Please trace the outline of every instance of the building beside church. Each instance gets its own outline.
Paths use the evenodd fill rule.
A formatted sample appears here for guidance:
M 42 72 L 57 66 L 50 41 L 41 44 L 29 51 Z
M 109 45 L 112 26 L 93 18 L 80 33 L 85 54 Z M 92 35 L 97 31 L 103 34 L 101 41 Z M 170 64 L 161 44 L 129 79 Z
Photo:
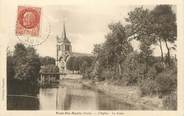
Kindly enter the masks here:
M 60 75 L 58 67 L 54 65 L 45 65 L 41 66 L 40 72 L 40 76 L 38 80 L 39 83 L 41 87 L 47 87 L 51 86 L 50 87 L 58 84 L 59 83 L 59 79 Z

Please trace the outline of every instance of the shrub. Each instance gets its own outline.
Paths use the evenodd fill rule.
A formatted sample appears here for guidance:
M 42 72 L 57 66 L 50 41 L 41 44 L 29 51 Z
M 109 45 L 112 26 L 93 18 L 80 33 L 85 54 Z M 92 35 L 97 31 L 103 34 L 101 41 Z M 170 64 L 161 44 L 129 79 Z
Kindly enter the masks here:
M 149 79 L 145 79 L 147 80 L 142 80 L 142 81 L 139 85 L 143 96 L 144 95 L 152 95 L 150 96 L 155 95 L 156 95 L 158 91 L 158 86 L 156 82 L 156 81 Z
M 149 69 L 147 73 L 146 71 L 145 74 L 143 78 L 139 78 L 139 86 L 141 90 L 143 96 L 144 95 L 156 95 L 158 92 L 158 86 L 156 80 L 155 82 L 156 72 L 155 68 L 147 68 Z
M 166 69 L 166 71 L 161 72 L 163 73 L 158 74 L 157 78 L 156 76 L 156 81 L 158 84 L 159 89 L 159 93 L 162 95 L 166 95 L 171 93 L 172 91 L 176 90 L 177 84 L 177 77 L 176 72 L 172 69 Z
M 176 76 L 177 72 L 176 67 L 171 67 L 164 69 L 161 68 L 163 67 L 159 68 L 163 70 L 162 71 L 161 73 L 158 74 L 159 71 L 161 71 L 162 70 L 159 70 L 158 70 L 160 65 L 155 65 L 155 67 L 151 68 L 150 67 L 147 73 L 146 73 L 144 78 L 139 78 L 139 85 L 143 96 L 144 95 L 152 95 L 159 94 L 160 97 L 170 94 L 171 92 L 176 90 L 177 84 L 177 74 Z M 156 66 L 157 68 L 155 68 Z
M 84 72 L 83 74 L 82 72 L 82 78 L 85 79 L 90 79 L 89 73 L 88 72 Z
M 106 69 L 102 70 L 102 71 L 99 76 L 98 80 L 100 81 L 104 80 L 113 79 L 114 77 L 114 73 L 113 72 Z
M 87 69 L 86 67 L 85 72 L 82 73 L 82 78 L 85 79 L 91 79 L 95 76 L 94 75 L 90 67 L 88 68 Z
M 177 97 L 176 92 L 172 92 L 172 93 L 168 95 L 163 98 L 163 105 L 165 109 L 170 110 L 177 110 Z
M 129 85 L 133 85 L 137 84 L 138 80 L 142 80 L 144 78 L 145 74 L 146 65 L 142 63 L 139 63 L 138 60 L 138 53 L 134 52 L 129 54 L 124 62 L 123 67 L 123 75 L 122 73 L 123 80 L 125 80 L 128 86 Z
M 153 67 L 149 68 L 148 72 L 147 72 L 145 77 L 146 79 L 150 79 L 154 80 L 157 74 L 157 72 L 155 68 L 154 67 L 152 68 Z
M 163 64 L 159 62 L 158 62 L 154 64 L 155 70 L 156 68 L 157 73 L 161 73 L 164 69 L 164 64 Z

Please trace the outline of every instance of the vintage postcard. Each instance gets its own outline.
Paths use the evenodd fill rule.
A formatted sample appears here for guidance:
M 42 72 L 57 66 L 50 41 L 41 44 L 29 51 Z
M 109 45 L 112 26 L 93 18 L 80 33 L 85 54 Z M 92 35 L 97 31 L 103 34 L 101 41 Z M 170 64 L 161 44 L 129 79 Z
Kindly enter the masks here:
M 81 0 L 74 1 L 56 0 L 57 1 L 41 0 L 36 1 L 28 0 L 18 1 L 0 0 L 0 36 L 1 40 L 0 49 L 1 87 L 1 101 L 0 99 L 1 107 L 0 114 L 5 115 L 40 115 L 49 116 L 53 115 L 70 116 L 92 116 L 96 115 L 103 116 L 110 116 L 153 115 L 184 116 L 184 96 L 183 88 L 184 80 L 183 78 L 184 56 L 182 52 L 184 48 L 183 31 L 184 16 L 183 9 L 182 0 L 162 0 L 156 2 L 152 0 L 131 1 L 109 0 L 95 1 Z

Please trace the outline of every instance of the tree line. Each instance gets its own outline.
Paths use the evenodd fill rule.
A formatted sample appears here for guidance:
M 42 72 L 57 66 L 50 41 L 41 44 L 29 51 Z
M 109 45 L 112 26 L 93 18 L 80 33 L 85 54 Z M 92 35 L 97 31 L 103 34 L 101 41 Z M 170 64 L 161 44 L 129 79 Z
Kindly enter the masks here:
M 23 94 L 23 92 L 27 92 L 34 93 L 33 91 L 38 92 L 38 78 L 39 80 L 41 66 L 44 66 L 44 72 L 45 70 L 52 71 L 58 71 L 58 67 L 55 66 L 55 59 L 51 57 L 45 56 L 47 57 L 41 57 L 39 56 L 34 48 L 29 46 L 27 47 L 20 43 L 19 43 L 15 45 L 15 48 L 13 52 L 8 51 L 7 58 L 7 77 L 8 93 L 11 94 L 13 93 L 18 94 Z
M 71 56 L 68 60 L 66 64 L 67 69 L 72 71 L 74 73 L 75 72 L 80 73 L 84 73 L 87 69 L 87 68 L 91 67 L 94 57 L 92 56 Z
M 176 13 L 171 9 L 175 6 L 165 5 L 156 5 L 153 9 L 149 10 L 142 7 L 138 7 L 128 13 L 128 17 L 125 19 L 128 24 L 124 25 L 120 22 L 109 24 L 108 29 L 109 27 L 110 32 L 105 35 L 106 39 L 104 43 L 94 45 L 94 49 L 93 52 L 95 56 L 91 65 L 82 74 L 84 79 L 89 79 L 97 81 L 107 81 L 113 82 L 122 86 L 139 86 L 143 96 L 148 95 L 154 95 L 158 96 L 163 99 L 163 103 L 167 108 L 172 109 L 176 109 L 177 103 L 176 97 L 177 77 L 177 61 L 176 57 L 172 57 L 171 54 L 172 50 L 176 50 L 176 46 L 175 42 L 177 37 Z M 135 50 L 131 43 L 133 41 L 139 42 L 139 50 Z M 153 53 L 155 48 L 159 48 L 160 52 L 160 56 L 155 56 Z

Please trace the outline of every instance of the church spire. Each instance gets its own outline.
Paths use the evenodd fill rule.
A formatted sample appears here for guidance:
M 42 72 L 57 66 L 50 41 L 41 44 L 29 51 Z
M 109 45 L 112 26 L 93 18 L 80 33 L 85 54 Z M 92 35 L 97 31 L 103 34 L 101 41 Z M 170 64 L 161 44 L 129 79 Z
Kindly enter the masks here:
M 66 36 L 65 23 L 64 21 L 63 26 L 63 39 L 64 39 L 68 38 Z
M 62 36 L 63 42 L 67 43 L 71 43 L 70 42 L 67 37 L 66 32 L 65 25 L 65 21 L 63 24 L 63 31 Z

